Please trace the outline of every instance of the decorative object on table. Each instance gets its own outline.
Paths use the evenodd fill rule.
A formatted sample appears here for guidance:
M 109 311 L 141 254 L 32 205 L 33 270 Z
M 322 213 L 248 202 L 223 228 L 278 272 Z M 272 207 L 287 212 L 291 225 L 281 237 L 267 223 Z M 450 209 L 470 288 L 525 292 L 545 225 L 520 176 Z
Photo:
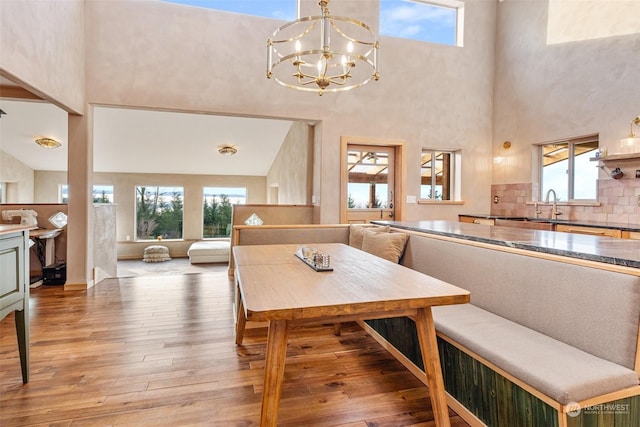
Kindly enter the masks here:
M 324 253 L 312 247 L 301 246 L 296 250 L 295 255 L 316 271 L 333 271 L 333 269 L 330 265 L 330 258 L 329 254 Z
M 21 218 L 19 224 L 23 225 L 32 226 L 38 226 L 38 222 L 37 218 L 38 214 L 35 210 L 27 209 L 17 209 L 13 210 L 2 210 L 2 220 L 6 222 L 11 222 L 15 216 Z
M 349 90 L 364 85 L 370 81 L 379 79 L 378 66 L 378 54 L 379 44 L 375 34 L 368 25 L 355 19 L 331 15 L 328 6 L 329 0 L 319 0 L 321 16 L 307 16 L 285 24 L 276 29 L 271 38 L 267 40 L 267 78 L 273 78 L 283 86 L 302 91 L 315 92 L 321 95 L 325 92 L 336 92 Z
M 145 248 L 144 251 L 143 262 L 161 262 L 171 260 L 167 246 L 157 245 L 153 245 Z

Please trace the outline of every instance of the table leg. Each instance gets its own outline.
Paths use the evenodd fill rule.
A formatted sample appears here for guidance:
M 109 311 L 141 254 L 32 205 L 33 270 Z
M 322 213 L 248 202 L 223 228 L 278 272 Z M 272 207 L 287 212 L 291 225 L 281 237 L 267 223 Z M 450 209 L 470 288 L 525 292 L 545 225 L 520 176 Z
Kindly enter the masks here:
M 28 383 L 29 379 L 29 327 L 28 308 L 26 307 L 22 310 L 18 310 L 14 312 L 15 317 L 15 321 L 21 366 L 23 383 Z M 28 301 L 25 301 L 25 306 L 28 306 Z
M 441 367 L 434 324 L 431 307 L 418 309 L 415 319 L 427 380 L 434 418 L 436 426 L 443 427 L 450 427 L 450 422 Z
M 274 320 L 269 323 L 268 337 L 266 351 L 265 375 L 260 424 L 261 427 L 275 427 L 277 424 L 277 420 L 284 373 L 287 347 L 288 325 L 286 320 Z
M 235 331 L 236 335 L 236 345 L 241 345 L 243 341 L 244 332 L 246 327 L 246 318 L 243 304 L 242 299 L 240 295 L 239 289 L 236 289 L 236 295 L 237 293 L 236 302 L 237 309 L 236 314 L 236 323 L 235 327 L 236 327 Z

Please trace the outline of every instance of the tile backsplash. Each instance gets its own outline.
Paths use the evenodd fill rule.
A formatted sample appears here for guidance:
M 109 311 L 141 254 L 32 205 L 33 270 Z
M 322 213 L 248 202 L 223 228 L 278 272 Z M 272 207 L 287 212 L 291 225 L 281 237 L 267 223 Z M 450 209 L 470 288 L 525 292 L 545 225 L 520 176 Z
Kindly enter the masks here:
M 558 203 L 558 211 L 563 214 L 558 219 L 579 220 L 623 224 L 640 224 L 640 179 L 599 179 L 598 184 L 598 203 L 586 204 L 573 204 Z M 536 208 L 532 200 L 532 183 L 516 183 L 514 184 L 500 184 L 492 185 L 491 192 L 491 215 L 504 216 L 535 217 Z M 538 203 L 539 218 L 550 218 L 552 208 L 551 204 Z M 498 203 L 494 203 L 494 196 L 498 196 Z

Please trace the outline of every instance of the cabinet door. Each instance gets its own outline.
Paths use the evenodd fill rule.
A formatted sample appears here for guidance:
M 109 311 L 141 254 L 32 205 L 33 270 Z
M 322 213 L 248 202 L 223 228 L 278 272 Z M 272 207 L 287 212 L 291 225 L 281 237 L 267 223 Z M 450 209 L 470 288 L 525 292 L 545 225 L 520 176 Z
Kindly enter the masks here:
M 10 311 L 14 309 L 22 309 L 22 307 L 11 307 L 24 300 L 26 283 L 25 282 L 24 256 L 25 256 L 24 240 L 22 235 L 0 238 L 0 311 L 3 317 Z
M 622 234 L 621 230 L 604 228 L 592 227 L 576 226 L 570 225 L 558 224 L 556 227 L 556 231 L 581 234 L 585 234 L 599 236 L 604 236 L 617 238 L 621 238 Z
M 490 225 L 495 225 L 495 220 L 490 218 L 480 218 L 471 216 L 459 215 L 459 222 Z

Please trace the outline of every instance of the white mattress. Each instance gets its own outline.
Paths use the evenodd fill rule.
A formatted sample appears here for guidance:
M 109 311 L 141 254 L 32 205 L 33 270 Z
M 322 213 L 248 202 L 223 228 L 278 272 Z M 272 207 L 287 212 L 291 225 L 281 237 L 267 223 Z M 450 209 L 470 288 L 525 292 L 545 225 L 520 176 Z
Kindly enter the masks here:
M 230 250 L 230 241 L 216 240 L 214 241 L 208 241 L 194 242 L 189 248 L 187 253 L 192 264 L 197 263 L 228 262 Z

